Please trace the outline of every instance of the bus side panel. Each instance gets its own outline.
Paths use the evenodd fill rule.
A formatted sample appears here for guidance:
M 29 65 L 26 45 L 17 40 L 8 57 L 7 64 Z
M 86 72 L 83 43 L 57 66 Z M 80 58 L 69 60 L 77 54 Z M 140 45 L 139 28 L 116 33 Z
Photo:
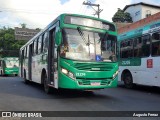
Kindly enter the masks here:
M 42 70 L 40 62 L 41 60 L 41 55 L 37 55 L 33 57 L 32 66 L 32 81 L 33 81 L 37 83 L 41 83 L 41 72 Z
M 160 58 L 156 57 L 152 58 L 154 57 L 150 57 L 146 58 L 141 58 L 141 65 L 139 66 L 121 66 L 119 67 L 119 71 L 118 80 L 121 81 L 121 77 L 124 70 L 129 70 L 131 74 L 133 79 L 133 83 L 144 85 L 153 86 L 160 86 L 160 73 L 159 75 L 160 64 L 155 64 L 158 63 L 160 60 Z M 150 60 L 152 61 L 152 65 L 150 66 L 149 67 L 147 61 Z
M 26 79 L 29 80 L 28 71 L 28 59 L 27 57 L 24 61 L 24 71 L 26 75 Z

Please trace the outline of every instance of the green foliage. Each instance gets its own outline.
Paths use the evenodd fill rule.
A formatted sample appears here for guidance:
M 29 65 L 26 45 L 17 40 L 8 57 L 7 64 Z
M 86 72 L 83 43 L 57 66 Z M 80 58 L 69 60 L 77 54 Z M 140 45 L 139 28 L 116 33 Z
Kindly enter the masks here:
M 15 33 L 14 29 L 10 28 L 2 27 L 4 28 L 0 29 L 0 57 L 6 57 L 13 56 L 18 57 L 19 55 L 19 51 L 20 47 L 24 45 L 27 41 L 21 40 L 15 40 L 15 38 L 14 33 Z
M 20 24 L 22 28 L 26 28 L 26 24 L 25 23 L 21 23 L 23 24 Z
M 130 13 L 126 12 L 125 12 L 119 8 L 118 7 L 118 11 L 116 12 L 112 18 L 112 21 L 115 22 L 125 23 L 128 22 L 126 23 L 130 22 L 134 22 L 132 20 L 132 16 L 131 18 Z

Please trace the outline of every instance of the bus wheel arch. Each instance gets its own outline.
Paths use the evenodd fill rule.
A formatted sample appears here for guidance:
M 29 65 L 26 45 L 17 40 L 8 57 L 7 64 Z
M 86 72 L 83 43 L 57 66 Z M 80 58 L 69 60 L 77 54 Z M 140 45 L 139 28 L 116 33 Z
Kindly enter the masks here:
M 133 78 L 131 72 L 127 69 L 123 71 L 121 77 L 121 81 L 123 81 L 125 86 L 125 87 L 130 89 L 133 88 L 134 84 L 133 83 Z

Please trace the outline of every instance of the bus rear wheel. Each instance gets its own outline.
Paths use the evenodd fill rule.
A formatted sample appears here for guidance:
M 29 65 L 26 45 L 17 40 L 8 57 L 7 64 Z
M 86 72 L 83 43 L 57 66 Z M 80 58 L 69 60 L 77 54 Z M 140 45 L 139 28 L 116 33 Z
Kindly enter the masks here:
M 51 89 L 48 85 L 48 79 L 46 73 L 44 74 L 42 79 L 43 79 L 44 90 L 47 94 L 51 93 Z
M 125 87 L 130 89 L 133 88 L 134 84 L 133 83 L 132 75 L 128 72 L 124 74 L 124 79 L 123 79 Z
M 24 83 L 27 84 L 30 82 L 26 79 L 26 72 L 24 70 Z
M 0 76 L 3 76 L 3 72 L 1 70 L 0 72 Z

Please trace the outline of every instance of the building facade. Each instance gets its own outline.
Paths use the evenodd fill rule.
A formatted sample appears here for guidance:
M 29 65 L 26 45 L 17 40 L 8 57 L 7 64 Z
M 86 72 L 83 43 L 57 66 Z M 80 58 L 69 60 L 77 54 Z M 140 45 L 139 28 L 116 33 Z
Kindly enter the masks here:
M 146 3 L 142 2 L 138 3 L 129 5 L 126 5 L 123 10 L 125 12 L 131 13 L 129 14 L 131 15 L 133 22 L 134 22 L 138 21 L 142 19 L 147 18 L 147 17 L 157 13 L 160 12 L 160 6 Z

